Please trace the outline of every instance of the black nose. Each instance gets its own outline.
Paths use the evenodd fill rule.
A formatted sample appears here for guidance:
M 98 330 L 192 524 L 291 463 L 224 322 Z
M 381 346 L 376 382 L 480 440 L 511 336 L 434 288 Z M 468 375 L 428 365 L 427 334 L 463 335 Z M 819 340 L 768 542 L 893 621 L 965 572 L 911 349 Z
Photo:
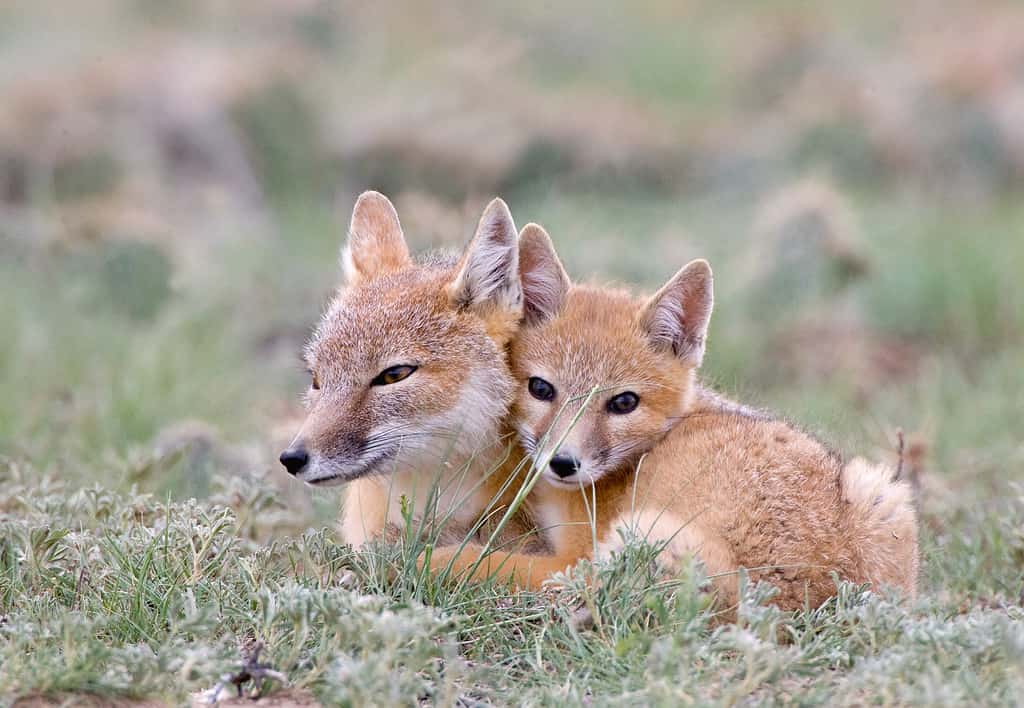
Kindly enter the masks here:
M 286 468 L 291 475 L 296 475 L 304 469 L 308 462 L 309 456 L 304 447 L 298 447 L 296 448 L 290 448 L 281 453 L 279 460 Z
M 577 473 L 579 469 L 579 462 L 576 458 L 565 455 L 557 455 L 552 457 L 549 464 L 552 470 L 558 477 L 563 478 L 569 477 Z

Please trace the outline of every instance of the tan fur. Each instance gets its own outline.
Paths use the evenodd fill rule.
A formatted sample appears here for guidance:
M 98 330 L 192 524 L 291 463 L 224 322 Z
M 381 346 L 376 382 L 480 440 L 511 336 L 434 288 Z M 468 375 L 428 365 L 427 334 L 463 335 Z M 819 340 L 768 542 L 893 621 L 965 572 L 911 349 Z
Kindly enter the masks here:
M 532 507 L 555 552 L 546 558 L 512 553 L 491 554 L 478 568 L 477 576 L 496 573 L 528 588 L 537 588 L 554 572 L 567 569 L 580 559 L 604 556 L 618 548 L 624 529 L 666 545 L 661 557 L 667 567 L 677 567 L 681 556 L 696 555 L 704 564 L 725 604 L 737 603 L 738 568 L 748 568 L 753 580 L 765 579 L 781 589 L 774 602 L 785 610 L 818 605 L 834 593 L 833 571 L 846 580 L 896 587 L 913 596 L 917 577 L 917 526 L 909 487 L 892 479 L 892 470 L 857 459 L 847 464 L 812 437 L 787 424 L 726 400 L 696 384 L 693 369 L 703 353 L 703 327 L 686 321 L 686 298 L 700 289 L 688 287 L 666 312 L 677 312 L 680 326 L 651 315 L 665 289 L 645 303 L 623 292 L 580 286 L 560 294 L 545 293 L 545 303 L 557 302 L 559 311 L 545 320 L 543 314 L 520 332 L 512 347 L 512 366 L 519 383 L 513 415 L 525 448 L 542 467 L 554 453 L 568 450 L 582 461 L 576 488 L 548 473 L 533 491 Z M 639 394 L 641 404 L 631 413 L 616 416 L 607 409 L 609 398 L 625 390 Z M 559 391 L 555 401 L 536 400 L 526 389 L 530 376 L 542 376 Z M 452 562 L 459 571 L 472 567 L 482 549 L 470 548 Z M 524 274 L 524 284 L 539 278 L 548 285 L 562 279 L 553 268 L 546 277 Z M 689 272 L 710 285 L 710 273 L 697 266 Z M 532 253 L 529 263 L 550 263 L 551 259 Z M 586 402 L 574 425 L 569 424 Z M 529 287 L 526 309 L 531 312 Z
M 347 281 L 327 310 L 306 349 L 306 361 L 318 387 L 307 391 L 308 415 L 292 446 L 309 451 L 310 463 L 297 476 L 311 485 L 349 483 L 340 527 L 343 540 L 358 546 L 402 524 L 402 498 L 410 504 L 414 518 L 448 518 L 449 538 L 460 540 L 485 511 L 501 513 L 520 485 L 510 478 L 520 468 L 521 454 L 510 432 L 502 428 L 515 386 L 505 353 L 522 317 L 515 228 L 505 203 L 495 200 L 485 211 L 476 235 L 462 256 L 416 262 L 409 256 L 396 212 L 385 196 L 369 191 L 357 200 L 344 259 Z M 372 385 L 373 379 L 390 366 L 418 366 L 408 378 L 389 385 Z M 509 525 L 506 538 L 526 534 L 532 526 L 522 514 Z M 440 491 L 435 507 L 427 507 L 432 487 Z

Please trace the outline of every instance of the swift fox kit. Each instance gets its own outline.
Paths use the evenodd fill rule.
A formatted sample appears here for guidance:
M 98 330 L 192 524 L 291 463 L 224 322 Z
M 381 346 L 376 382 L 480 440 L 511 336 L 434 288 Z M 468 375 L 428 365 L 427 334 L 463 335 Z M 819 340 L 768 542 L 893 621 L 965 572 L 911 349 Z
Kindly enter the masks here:
M 345 282 L 323 316 L 304 353 L 311 378 L 306 398 L 308 416 L 290 447 L 279 458 L 290 474 L 311 485 L 348 484 L 341 525 L 342 540 L 357 546 L 402 522 L 402 498 L 411 504 L 414 518 L 430 514 L 431 488 L 438 489 L 436 515 L 451 520 L 450 532 L 465 534 L 494 500 L 500 509 L 519 486 L 509 482 L 517 461 L 514 442 L 501 428 L 516 385 L 507 364 L 506 349 L 522 318 L 516 229 L 505 203 L 496 198 L 484 211 L 475 235 L 460 258 L 411 259 L 396 212 L 386 196 L 367 191 L 356 201 L 343 259 Z M 508 528 L 525 531 L 529 525 L 524 521 Z
M 519 381 L 513 416 L 523 447 L 544 470 L 531 499 L 537 520 L 555 551 L 546 557 L 494 552 L 478 565 L 476 574 L 509 577 L 522 587 L 537 588 L 551 573 L 564 570 L 581 558 L 599 557 L 614 549 L 627 531 L 665 545 L 660 558 L 670 567 L 680 556 L 694 554 L 704 563 L 722 601 L 731 606 L 738 600 L 737 568 L 749 568 L 752 580 L 765 579 L 781 589 L 774 602 L 785 610 L 817 605 L 835 593 L 831 572 L 851 581 L 893 586 L 913 595 L 917 576 L 917 526 L 909 488 L 892 480 L 891 470 L 856 460 L 847 464 L 813 438 L 786 423 L 721 398 L 695 381 L 712 307 L 712 273 L 705 261 L 692 261 L 651 298 L 641 302 L 625 292 L 571 285 L 546 234 L 537 229 L 520 237 L 520 256 L 527 321 L 512 346 L 512 367 Z M 475 565 L 481 549 L 469 547 L 459 555 L 445 555 L 461 571 Z

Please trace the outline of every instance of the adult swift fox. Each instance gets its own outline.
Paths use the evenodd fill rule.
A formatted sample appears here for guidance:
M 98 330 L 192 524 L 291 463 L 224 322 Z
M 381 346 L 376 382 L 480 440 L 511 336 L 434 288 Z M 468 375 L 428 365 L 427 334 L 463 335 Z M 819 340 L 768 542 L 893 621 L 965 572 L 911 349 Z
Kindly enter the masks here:
M 516 229 L 506 204 L 497 198 L 484 211 L 475 235 L 460 257 L 440 257 L 416 262 L 410 256 L 396 211 L 386 196 L 368 191 L 357 199 L 343 256 L 345 282 L 323 316 L 304 353 L 311 378 L 306 400 L 308 413 L 299 433 L 279 458 L 290 474 L 312 485 L 349 483 L 341 523 L 342 540 L 358 546 L 403 521 L 403 502 L 417 519 L 434 514 L 448 520 L 447 530 L 460 540 L 486 511 L 499 517 L 516 491 L 517 445 L 502 427 L 516 385 L 507 363 L 507 347 L 523 318 Z M 509 533 L 526 533 L 531 526 L 521 513 L 508 524 Z
M 512 367 L 520 383 L 514 406 L 514 420 L 524 448 L 543 469 L 543 481 L 533 489 L 533 509 L 555 552 L 546 557 L 494 552 L 477 565 L 481 549 L 468 545 L 461 554 L 445 553 L 431 565 L 450 560 L 457 571 L 476 565 L 477 576 L 496 573 L 530 589 L 579 560 L 609 553 L 629 531 L 662 545 L 661 560 L 670 566 L 681 556 L 694 554 L 704 563 L 722 601 L 731 606 L 738 600 L 738 567 L 748 568 L 752 580 L 765 579 L 780 588 L 774 602 L 785 610 L 817 605 L 835 593 L 832 571 L 847 580 L 894 586 L 913 596 L 917 577 L 917 524 L 908 486 L 892 480 L 892 470 L 856 459 L 845 465 L 837 454 L 789 424 L 724 399 L 696 382 L 713 302 L 711 270 L 705 261 L 692 261 L 651 298 L 643 302 L 625 292 L 571 284 L 546 234 L 538 228 L 520 236 L 520 257 L 527 322 L 512 345 Z

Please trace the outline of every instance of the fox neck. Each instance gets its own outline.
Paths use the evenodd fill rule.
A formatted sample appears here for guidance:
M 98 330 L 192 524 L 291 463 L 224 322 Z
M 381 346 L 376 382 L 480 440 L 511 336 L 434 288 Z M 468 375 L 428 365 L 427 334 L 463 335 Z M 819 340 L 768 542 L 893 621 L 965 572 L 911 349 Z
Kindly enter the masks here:
M 693 387 L 693 396 L 691 405 L 687 408 L 686 413 L 703 412 L 709 412 L 739 415 L 752 418 L 766 419 L 771 417 L 764 412 L 741 403 L 719 393 L 697 381 Z
M 716 391 L 695 379 L 691 391 L 689 405 L 685 406 L 683 414 L 718 407 L 729 400 Z
M 503 425 L 487 444 L 476 450 L 452 450 L 443 461 L 431 459 L 396 470 L 390 475 L 377 478 L 378 483 L 388 490 L 388 520 L 398 523 L 403 517 L 403 511 L 416 519 L 433 518 L 464 528 L 473 525 L 493 500 L 499 499 L 504 502 L 516 494 L 519 484 L 507 483 L 512 475 L 521 473 L 524 456 L 510 425 Z

